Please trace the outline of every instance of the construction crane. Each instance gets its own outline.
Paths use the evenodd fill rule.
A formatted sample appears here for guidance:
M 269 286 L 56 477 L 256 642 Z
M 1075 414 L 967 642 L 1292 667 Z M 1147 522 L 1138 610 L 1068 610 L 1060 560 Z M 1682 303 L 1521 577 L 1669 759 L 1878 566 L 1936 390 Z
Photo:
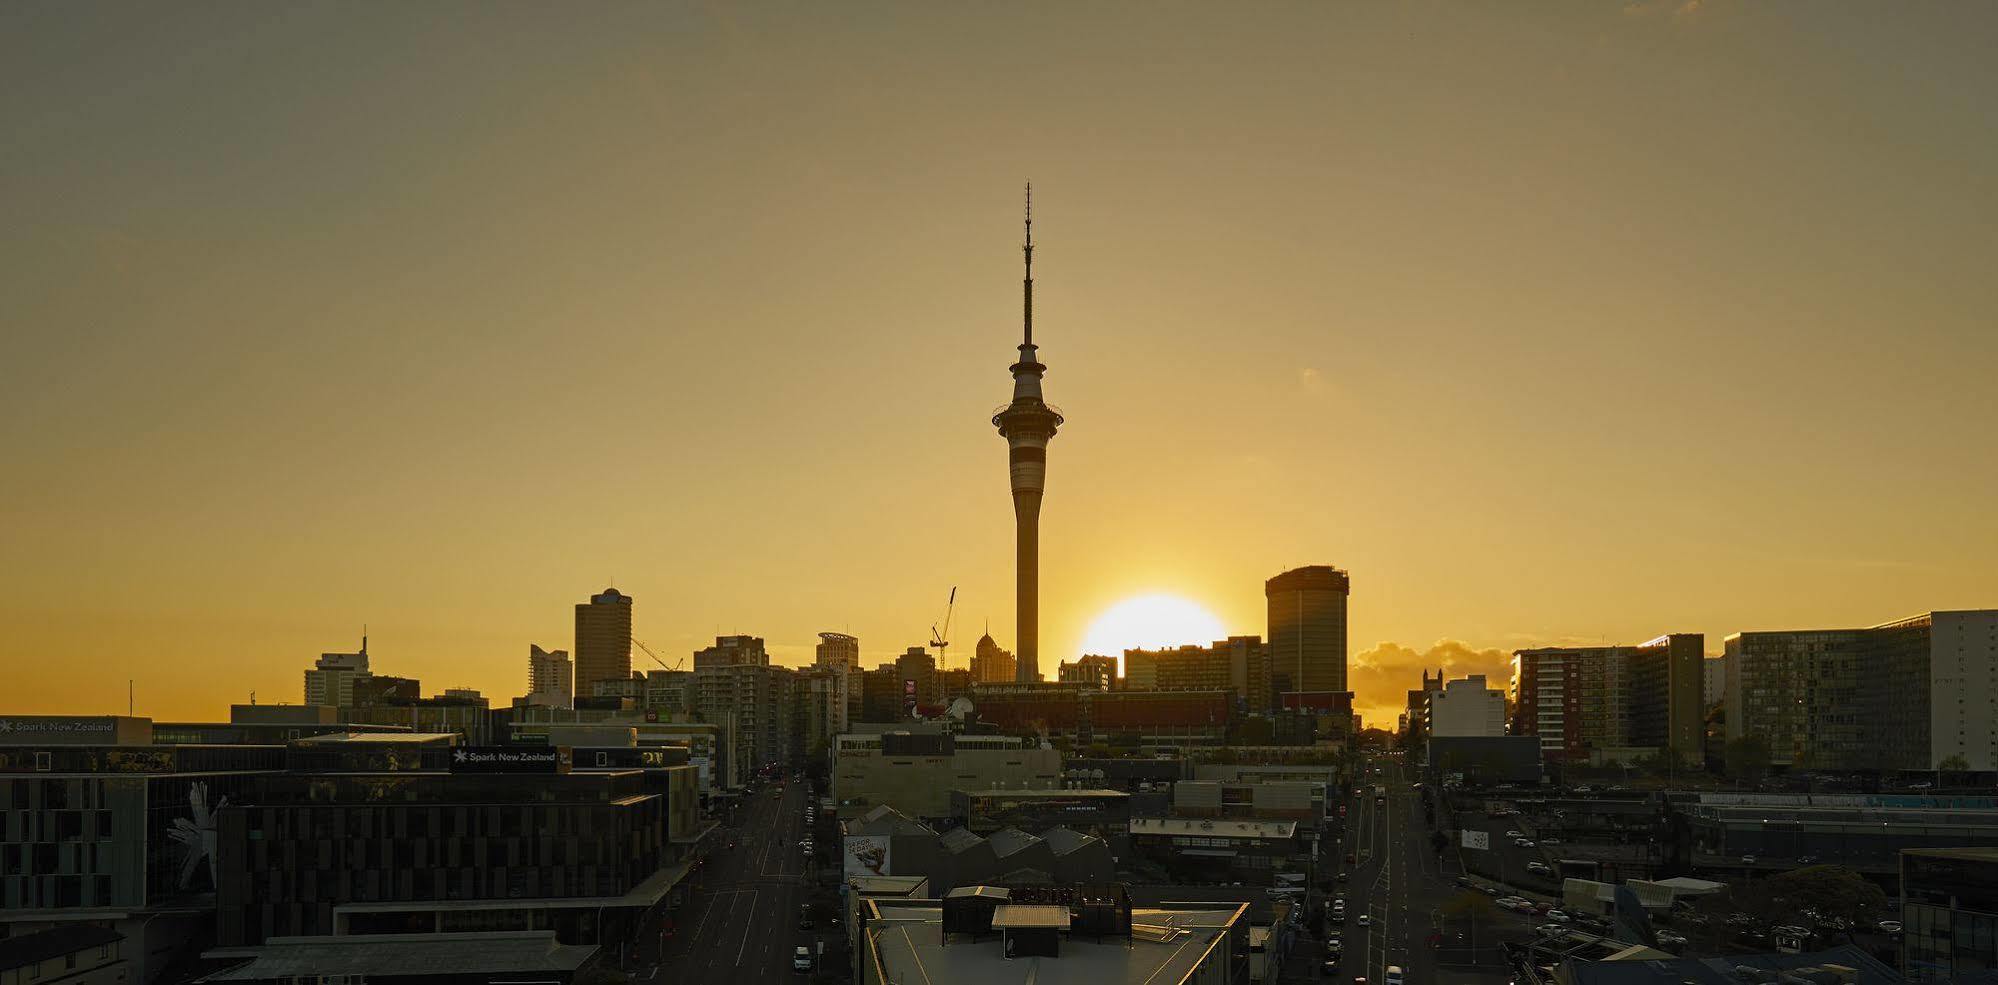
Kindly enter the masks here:
M 946 668 L 949 629 L 954 608 L 956 587 L 954 585 L 951 589 L 942 631 L 933 623 L 930 645 L 938 650 L 937 666 L 939 671 Z
M 649 647 L 632 636 L 629 641 L 635 645 L 656 663 L 666 670 L 676 672 L 682 670 L 685 662 L 684 657 L 670 665 L 660 658 Z

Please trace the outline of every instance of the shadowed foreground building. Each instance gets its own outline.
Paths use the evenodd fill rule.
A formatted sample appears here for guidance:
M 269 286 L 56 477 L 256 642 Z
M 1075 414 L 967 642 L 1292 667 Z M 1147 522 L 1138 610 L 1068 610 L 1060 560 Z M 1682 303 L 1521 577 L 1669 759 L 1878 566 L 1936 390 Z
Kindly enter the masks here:
M 1233 983 L 1249 981 L 1250 951 L 1248 904 L 1162 904 L 1155 908 L 1134 908 L 1121 888 L 963 887 L 941 900 L 864 900 L 856 914 L 861 985 L 930 981 L 988 985 L 1103 985 L 1114 981 L 1164 985 L 1200 982 Z

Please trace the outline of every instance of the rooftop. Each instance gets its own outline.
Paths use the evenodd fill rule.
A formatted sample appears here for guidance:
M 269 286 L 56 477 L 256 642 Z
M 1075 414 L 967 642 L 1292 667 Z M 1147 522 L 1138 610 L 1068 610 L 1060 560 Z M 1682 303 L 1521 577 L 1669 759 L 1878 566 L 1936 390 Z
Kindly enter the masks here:
M 1130 835 L 1178 835 L 1240 839 L 1291 838 L 1295 835 L 1296 821 L 1243 821 L 1226 819 L 1179 818 L 1133 818 L 1130 823 Z
M 1852 944 L 1827 950 L 1794 954 L 1771 953 L 1730 955 L 1719 958 L 1657 959 L 1638 957 L 1632 959 L 1592 961 L 1569 959 L 1563 963 L 1564 977 L 1575 985 L 1740 985 L 1755 979 L 1745 978 L 1736 969 L 1751 969 L 1761 972 L 1790 972 L 1829 965 L 1854 969 L 1858 985 L 1895 985 L 1903 980 L 1895 971 Z
M 995 908 L 992 923 L 994 929 L 1028 928 L 1068 928 L 1072 921 L 1068 907 L 1056 905 L 1031 905 L 1001 904 Z
M 457 733 L 379 732 L 344 732 L 304 737 L 292 741 L 297 744 L 314 745 L 353 744 L 370 744 L 446 745 L 455 744 Z
M 1037 797 L 1071 798 L 1129 799 L 1130 794 L 1122 791 L 1101 789 L 1027 788 L 988 788 L 984 789 L 966 789 L 961 792 L 974 797 L 999 797 L 1008 796 L 1028 798 Z
M 1902 850 L 1902 854 L 1906 855 L 1998 863 L 1998 847 L 1961 847 L 1959 848 L 1911 848 Z
M 597 946 L 558 944 L 553 931 L 512 931 L 497 933 L 400 934 L 270 938 L 262 947 L 216 949 L 204 953 L 204 957 L 218 959 L 245 958 L 245 964 L 207 976 L 206 981 L 313 980 L 329 975 L 389 976 L 540 973 L 575 971 L 595 954 Z
M 1133 910 L 1133 936 L 1097 940 L 1091 935 L 1069 933 L 1061 943 L 1060 957 L 1004 958 L 999 935 L 976 938 L 955 934 L 947 948 L 942 941 L 940 905 L 929 902 L 877 904 L 878 919 L 869 921 L 866 946 L 878 957 L 884 980 L 911 982 L 949 982 L 953 985 L 1108 985 L 1119 983 L 1177 985 L 1187 980 L 1217 946 L 1226 949 L 1225 934 L 1240 912 L 1239 905 L 1222 908 Z M 1061 910 L 1063 927 L 1069 925 L 1067 908 L 1006 905 L 995 910 Z
M 69 924 L 46 930 L 0 939 L 0 971 L 29 967 L 42 961 L 122 941 L 123 935 L 106 928 L 85 924 Z

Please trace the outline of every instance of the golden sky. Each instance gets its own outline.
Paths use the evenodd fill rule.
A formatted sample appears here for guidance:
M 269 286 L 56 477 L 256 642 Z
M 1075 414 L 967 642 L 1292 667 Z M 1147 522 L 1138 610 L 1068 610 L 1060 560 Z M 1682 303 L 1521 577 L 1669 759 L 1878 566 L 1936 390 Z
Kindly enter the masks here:
M 572 604 L 610 583 L 635 596 L 638 636 L 677 657 L 719 632 L 762 634 L 782 662 L 806 662 L 818 630 L 852 630 L 869 665 L 923 639 L 956 584 L 963 651 L 984 619 L 1011 645 L 1012 555 L 1004 444 L 988 423 L 1017 344 L 1020 184 L 1036 183 L 1037 342 L 1068 424 L 1051 447 L 1042 539 L 1044 669 L 1074 653 L 1092 616 L 1142 591 L 1186 595 L 1241 633 L 1263 633 L 1261 580 L 1297 563 L 1333 563 L 1353 572 L 1352 639 L 1362 709 L 1389 715 L 1438 640 L 1458 671 L 1525 644 L 1706 632 L 1873 623 L 1924 609 L 1998 605 L 1998 457 L 1994 451 L 1998 225 L 1998 8 L 1988 5 L 1688 3 L 698 5 L 692 4 L 11 4 L 0 6 L 0 461 L 0 705 L 12 712 L 122 712 L 129 677 L 142 715 L 220 719 L 232 700 L 299 701 L 303 667 L 370 628 L 375 669 L 506 698 L 523 691 L 527 645 L 570 646 Z

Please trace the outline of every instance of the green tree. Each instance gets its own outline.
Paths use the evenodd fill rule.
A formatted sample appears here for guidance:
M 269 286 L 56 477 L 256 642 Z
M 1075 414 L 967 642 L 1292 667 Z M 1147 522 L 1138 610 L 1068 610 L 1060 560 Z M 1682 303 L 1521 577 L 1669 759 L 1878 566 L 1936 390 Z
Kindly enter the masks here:
M 1793 870 L 1755 882 L 1739 890 L 1743 909 L 1769 923 L 1796 922 L 1798 914 L 1806 910 L 1814 912 L 1819 919 L 1838 918 L 1857 926 L 1874 920 L 1887 906 L 1886 894 L 1876 885 L 1852 869 L 1840 866 L 1818 865 Z
M 1742 782 L 1751 784 L 1758 783 L 1767 770 L 1770 758 L 1770 745 L 1768 739 L 1759 732 L 1750 732 L 1727 742 L 1724 752 L 1725 769 L 1730 777 Z
M 1959 754 L 1952 754 L 1938 763 L 1937 768 L 1941 773 L 1957 773 L 1969 771 L 1969 765 L 1963 756 Z

